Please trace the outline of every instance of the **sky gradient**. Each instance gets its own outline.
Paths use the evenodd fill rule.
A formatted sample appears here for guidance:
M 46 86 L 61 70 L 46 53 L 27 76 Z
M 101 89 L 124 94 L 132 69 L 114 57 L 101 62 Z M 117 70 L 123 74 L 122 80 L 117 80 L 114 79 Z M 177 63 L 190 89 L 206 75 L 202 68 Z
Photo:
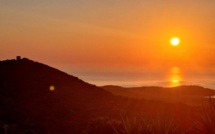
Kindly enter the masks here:
M 212 81 L 215 76 L 215 41 L 214 37 L 215 33 L 215 0 L 164 0 L 104 0 L 100 1 L 96 0 L 23 0 L 0 0 L 0 60 L 11 59 L 18 55 L 44 63 L 57 68 L 70 74 L 78 76 L 84 80 L 97 85 L 110 84 L 110 83 L 128 86 L 151 85 L 160 85 L 165 86 L 168 82 L 172 74 L 171 71 L 174 67 L 179 68 L 181 77 L 181 84 L 197 84 L 211 87 L 215 87 L 215 83 Z M 178 37 L 182 40 L 178 47 L 171 46 L 169 40 L 173 37 Z M 193 79 L 199 77 L 198 81 Z M 203 76 L 208 77 L 203 80 Z

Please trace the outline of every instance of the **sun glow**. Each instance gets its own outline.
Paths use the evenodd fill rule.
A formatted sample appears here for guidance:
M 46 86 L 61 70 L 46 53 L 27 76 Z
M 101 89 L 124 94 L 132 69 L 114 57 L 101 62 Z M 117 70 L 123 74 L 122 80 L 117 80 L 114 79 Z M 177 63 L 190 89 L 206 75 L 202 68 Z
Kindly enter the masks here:
M 175 37 L 170 40 L 171 45 L 176 46 L 178 46 L 180 42 L 180 39 L 177 37 Z
M 172 80 L 172 83 L 178 83 L 180 81 L 178 80 Z

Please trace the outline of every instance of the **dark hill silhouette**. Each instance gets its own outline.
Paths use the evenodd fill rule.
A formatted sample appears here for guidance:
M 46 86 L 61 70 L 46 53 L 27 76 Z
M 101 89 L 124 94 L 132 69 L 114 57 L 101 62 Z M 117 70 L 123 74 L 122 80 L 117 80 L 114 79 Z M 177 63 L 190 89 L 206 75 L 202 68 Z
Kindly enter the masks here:
M 156 108 L 159 112 L 163 110 L 170 113 L 177 113 L 178 118 L 188 116 L 185 120 L 190 120 L 189 114 L 193 109 L 181 104 L 170 104 L 159 100 L 155 101 L 154 100 L 150 101 L 131 99 L 124 97 L 116 96 L 109 92 L 99 87 L 92 85 L 81 80 L 76 77 L 67 74 L 63 72 L 43 64 L 24 58 L 23 59 L 19 58 L 18 60 L 10 60 L 0 61 L 0 133 L 6 133 L 27 134 L 78 134 L 82 133 L 88 124 L 89 120 L 99 117 L 105 117 L 118 118 L 122 116 L 127 116 L 134 115 L 138 113 L 143 113 L 152 116 L 156 113 L 154 109 Z M 50 90 L 50 86 L 52 86 L 53 91 Z M 111 134 L 107 131 L 106 133 Z
M 196 105 L 200 104 L 201 106 L 201 101 L 205 98 L 209 97 L 210 96 L 214 96 L 215 94 L 215 90 L 210 89 L 199 86 L 194 86 L 196 85 L 187 86 L 169 87 L 158 87 L 154 86 L 148 87 L 137 87 L 125 88 L 118 86 L 106 85 L 108 86 L 103 86 L 102 88 L 116 95 L 125 96 L 125 97 L 141 99 L 152 100 L 157 100 L 169 102 L 174 102 L 172 103 L 178 102 L 187 104 L 192 105 Z
M 72 76 L 43 64 L 24 58 L 19 60 L 8 60 L 0 62 L 0 116 L 1 120 L 0 122 L 5 123 L 12 124 L 16 122 L 36 122 L 45 126 L 49 126 L 50 131 L 54 129 L 56 133 L 63 132 L 63 130 L 58 130 L 55 126 L 62 127 L 72 121 L 67 119 L 72 117 L 69 117 L 73 114 L 76 116 L 72 119 L 75 121 L 79 116 L 88 116 L 88 112 L 94 113 L 98 112 L 96 110 L 92 112 L 96 106 L 97 109 L 102 109 L 106 106 L 101 104 L 108 98 L 112 98 L 112 94 L 100 88 L 93 85 L 87 83 L 81 80 L 76 77 Z M 54 86 L 54 91 L 50 91 L 50 86 Z M 57 119 L 54 122 L 53 119 Z M 51 125 L 53 128 L 50 128 Z M 62 126 L 62 122 L 64 123 Z
M 83 91 L 81 90 L 85 88 L 84 87 L 89 87 L 94 89 L 89 91 L 89 95 L 95 93 L 106 95 L 111 93 L 109 93 L 97 87 L 87 83 L 81 80 L 76 77 L 72 76 L 43 64 L 29 60 L 25 58 L 21 60 L 9 60 L 0 62 L 0 75 L 1 87 L 8 86 L 6 87 L 13 91 L 10 92 L 12 93 L 16 92 L 20 92 L 24 93 L 22 95 L 29 94 L 27 93 L 34 94 L 39 94 L 43 95 L 49 93 L 50 93 L 49 87 L 52 85 L 57 89 L 53 92 L 61 92 L 66 90 L 62 90 L 62 86 L 64 88 L 72 86 L 73 88 L 72 92 L 76 91 L 77 93 Z M 24 87 L 20 90 L 16 89 L 21 87 Z M 12 88 L 9 87 L 14 87 Z

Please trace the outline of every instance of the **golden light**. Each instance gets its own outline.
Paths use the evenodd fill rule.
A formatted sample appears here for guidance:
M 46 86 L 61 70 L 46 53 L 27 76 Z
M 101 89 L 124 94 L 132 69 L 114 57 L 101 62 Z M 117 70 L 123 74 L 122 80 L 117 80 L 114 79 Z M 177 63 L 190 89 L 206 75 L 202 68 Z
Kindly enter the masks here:
M 178 80 L 172 80 L 172 83 L 178 83 L 180 81 Z
M 50 91 L 54 91 L 55 89 L 55 88 L 52 84 L 49 88 Z
M 182 85 L 181 84 L 181 80 L 180 76 L 172 76 L 172 79 L 171 77 L 169 83 L 170 81 L 169 86 L 170 87 L 174 87 Z
M 169 84 L 168 86 L 170 87 L 174 87 L 179 86 L 181 85 L 182 77 L 181 69 L 178 67 L 172 67 L 170 70 L 168 78 Z
M 171 39 L 170 42 L 173 46 L 175 46 L 179 45 L 180 41 L 181 40 L 177 37 L 175 37 Z

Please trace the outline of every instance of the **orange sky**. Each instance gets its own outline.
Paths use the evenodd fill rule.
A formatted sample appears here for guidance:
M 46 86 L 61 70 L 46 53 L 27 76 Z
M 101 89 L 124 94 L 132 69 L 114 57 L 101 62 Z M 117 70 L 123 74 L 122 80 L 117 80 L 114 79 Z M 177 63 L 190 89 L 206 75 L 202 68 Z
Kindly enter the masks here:
M 177 66 L 186 70 L 206 70 L 215 68 L 214 52 L 215 48 L 215 42 L 213 37 L 215 34 L 215 1 L 209 0 L 136 0 L 132 1 L 124 0 L 82 0 L 76 1 L 60 0 L 48 0 L 44 1 L 40 0 L 14 0 L 12 1 L 4 0 L 0 2 L 0 47 L 0 58 L 1 60 L 14 58 L 17 54 L 55 67 L 72 74 L 84 74 L 84 72 L 94 72 L 95 74 L 99 72 L 107 72 L 114 73 L 123 72 L 134 73 L 157 70 L 168 69 L 172 67 Z M 181 39 L 181 44 L 177 47 L 172 47 L 169 42 L 170 38 L 176 36 Z

